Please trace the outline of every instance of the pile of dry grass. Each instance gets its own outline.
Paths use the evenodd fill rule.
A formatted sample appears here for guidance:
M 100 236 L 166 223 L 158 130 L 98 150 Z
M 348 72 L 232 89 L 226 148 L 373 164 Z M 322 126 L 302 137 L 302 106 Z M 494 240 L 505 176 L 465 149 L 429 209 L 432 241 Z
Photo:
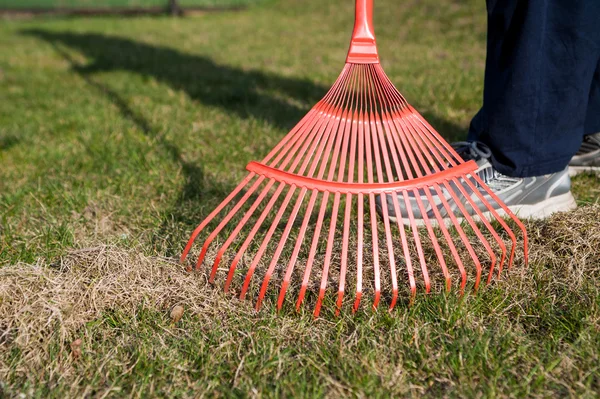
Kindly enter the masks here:
M 252 313 L 249 303 L 232 300 L 206 283 L 206 275 L 189 274 L 173 260 L 142 255 L 136 251 L 102 245 L 72 251 L 55 263 L 22 264 L 10 265 L 0 269 L 0 354 L 0 376 L 6 376 L 9 370 L 8 349 L 15 346 L 21 349 L 23 373 L 29 367 L 42 366 L 47 355 L 49 342 L 58 342 L 61 351 L 69 353 L 77 332 L 88 322 L 94 320 L 107 310 L 115 309 L 133 315 L 143 307 L 163 312 L 167 319 L 173 306 L 182 305 L 186 313 L 210 320 L 243 317 L 261 317 Z M 530 222 L 528 228 L 531 239 L 530 270 L 525 270 L 522 265 L 517 264 L 509 280 L 501 289 L 525 291 L 534 289 L 535 282 L 531 276 L 536 273 L 545 274 L 549 284 L 568 285 L 575 291 L 585 284 L 600 285 L 600 206 L 587 206 L 568 214 L 560 214 L 546 221 Z M 519 294 L 519 300 L 526 300 L 527 295 Z
M 68 360 L 77 331 L 88 322 L 97 319 L 106 310 L 116 310 L 133 315 L 143 308 L 162 311 L 167 319 L 171 311 L 177 305 L 183 306 L 186 313 L 211 318 L 219 318 L 225 313 L 231 315 L 248 309 L 247 304 L 223 300 L 222 294 L 207 284 L 205 276 L 186 273 L 181 266 L 171 259 L 145 256 L 135 251 L 127 251 L 111 246 L 102 245 L 71 251 L 55 263 L 47 264 L 41 261 L 33 265 L 23 263 L 0 268 L 0 344 L 1 352 L 8 354 L 7 348 L 15 346 L 21 349 L 22 356 L 18 373 L 33 369 L 43 368 L 48 356 L 48 344 L 59 344 L 58 352 Z M 9 367 L 4 356 L 0 356 L 0 375 L 6 375 Z
M 600 205 L 593 205 L 580 208 L 573 212 L 558 214 L 546 221 L 529 222 L 528 231 L 532 242 L 529 262 L 533 265 L 546 266 L 543 268 L 554 270 L 556 282 L 563 282 L 570 285 L 572 289 L 578 290 L 586 281 L 600 287 Z

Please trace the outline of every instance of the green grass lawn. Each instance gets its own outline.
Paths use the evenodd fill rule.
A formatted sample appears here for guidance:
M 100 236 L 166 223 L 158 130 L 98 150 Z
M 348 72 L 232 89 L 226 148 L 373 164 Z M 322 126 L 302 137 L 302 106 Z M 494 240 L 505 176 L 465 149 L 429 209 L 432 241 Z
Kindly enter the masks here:
M 0 370 L 0 395 L 36 397 L 259 396 L 526 396 L 566 396 L 597 397 L 600 387 L 600 225 L 598 221 L 599 177 L 584 174 L 573 181 L 580 212 L 530 226 L 534 249 L 529 269 L 519 262 L 509 278 L 462 299 L 453 294 L 419 296 L 414 307 L 403 304 L 393 313 L 366 311 L 313 321 L 310 312 L 276 314 L 270 306 L 256 315 L 249 305 L 211 289 L 199 275 L 188 275 L 171 259 L 179 255 L 191 231 L 245 175 L 245 164 L 262 158 L 326 91 L 342 69 L 353 21 L 353 3 L 348 1 L 269 1 L 244 11 L 176 18 L 55 18 L 0 21 Z M 375 20 L 382 65 L 402 94 L 449 140 L 464 138 L 470 119 L 480 106 L 485 55 L 486 15 L 483 1 L 422 0 L 418 2 L 376 1 Z M 168 311 L 178 303 L 186 308 L 182 321 L 172 326 Z M 71 343 L 81 338 L 81 355 Z
M 118 7 L 166 7 L 168 0 L 0 0 L 0 9 L 5 8 L 95 8 Z M 178 0 L 181 7 L 193 6 L 200 7 L 235 6 L 255 4 L 262 0 Z

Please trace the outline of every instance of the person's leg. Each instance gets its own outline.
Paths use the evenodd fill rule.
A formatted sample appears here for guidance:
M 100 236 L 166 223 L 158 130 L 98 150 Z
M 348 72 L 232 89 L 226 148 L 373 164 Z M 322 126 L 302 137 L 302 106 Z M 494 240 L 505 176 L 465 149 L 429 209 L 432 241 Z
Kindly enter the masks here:
M 586 118 L 584 132 L 584 134 L 589 135 L 594 134 L 600 132 L 600 62 L 598 62 L 594 76 L 589 96 Z
M 488 39 L 483 106 L 471 123 L 468 139 L 480 141 L 488 145 L 493 153 L 492 164 L 500 173 L 515 177 L 539 176 L 563 170 L 580 146 L 585 132 L 598 126 L 599 116 L 585 110 L 598 106 L 593 104 L 599 95 L 597 85 L 592 89 L 592 82 L 600 57 L 600 0 L 488 0 Z

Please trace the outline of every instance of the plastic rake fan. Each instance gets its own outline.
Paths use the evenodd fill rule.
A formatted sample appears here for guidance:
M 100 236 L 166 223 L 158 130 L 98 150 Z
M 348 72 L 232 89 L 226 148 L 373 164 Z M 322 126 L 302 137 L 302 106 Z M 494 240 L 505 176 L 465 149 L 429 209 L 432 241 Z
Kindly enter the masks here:
M 398 274 L 407 278 L 411 303 L 420 284 L 429 292 L 436 273 L 448 291 L 455 273 L 463 292 L 468 274 L 475 275 L 474 288 L 479 286 L 484 262 L 489 262 L 488 283 L 497 269 L 499 274 L 508 257 L 508 268 L 512 265 L 517 244 L 515 235 L 502 216 L 512 219 L 522 231 L 525 263 L 527 258 L 527 236 L 524 226 L 475 173 L 479 166 L 473 161 L 465 162 L 405 99 L 388 78 L 380 65 L 372 25 L 372 0 L 356 0 L 355 25 L 345 67 L 331 89 L 261 162 L 247 164 L 248 175 L 230 194 L 194 231 L 181 257 L 183 263 L 200 233 L 206 234 L 196 265 L 197 270 L 208 259 L 212 260 L 209 281 L 224 279 L 224 291 L 238 290 L 242 300 L 250 293 L 257 296 L 256 309 L 260 307 L 270 287 L 280 286 L 276 306 L 281 309 L 288 291 L 297 291 L 296 309 L 300 308 L 308 292 L 317 291 L 314 315 L 319 315 L 328 286 L 337 286 L 336 314 L 341 309 L 347 284 L 356 289 L 352 309 L 357 310 L 364 292 L 373 292 L 373 306 L 377 307 L 383 292 L 392 310 L 398 300 Z M 509 252 L 504 239 L 511 240 Z M 502 227 L 498 233 L 493 226 Z

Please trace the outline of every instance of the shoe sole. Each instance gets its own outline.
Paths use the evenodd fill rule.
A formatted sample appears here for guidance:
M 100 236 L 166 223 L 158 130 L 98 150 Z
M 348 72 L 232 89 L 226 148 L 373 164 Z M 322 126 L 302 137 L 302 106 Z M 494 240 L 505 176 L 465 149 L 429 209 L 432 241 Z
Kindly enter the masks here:
M 507 207 L 520 219 L 544 219 L 549 217 L 553 214 L 559 212 L 564 212 L 573 210 L 577 208 L 576 202 L 571 192 L 568 192 L 559 196 L 553 197 L 532 205 L 515 205 Z M 454 224 L 450 218 L 443 218 L 445 227 L 449 227 Z M 417 226 L 425 226 L 425 219 L 415 219 L 414 221 Z M 488 221 L 495 218 L 491 212 L 482 212 Z M 430 226 L 439 226 L 438 219 L 429 219 Z M 496 212 L 501 217 L 506 217 L 507 215 L 503 209 L 497 209 Z M 410 227 L 411 225 L 410 220 L 403 218 L 403 225 Z M 481 221 L 479 215 L 472 215 L 472 219 L 477 222 Z M 464 221 L 464 217 L 455 217 L 460 224 Z M 389 216 L 390 221 L 397 222 L 397 217 Z
M 588 172 L 591 173 L 595 173 L 600 174 L 600 167 L 598 166 L 569 166 L 569 170 L 568 172 L 570 177 L 573 177 L 578 175 L 579 174 Z

